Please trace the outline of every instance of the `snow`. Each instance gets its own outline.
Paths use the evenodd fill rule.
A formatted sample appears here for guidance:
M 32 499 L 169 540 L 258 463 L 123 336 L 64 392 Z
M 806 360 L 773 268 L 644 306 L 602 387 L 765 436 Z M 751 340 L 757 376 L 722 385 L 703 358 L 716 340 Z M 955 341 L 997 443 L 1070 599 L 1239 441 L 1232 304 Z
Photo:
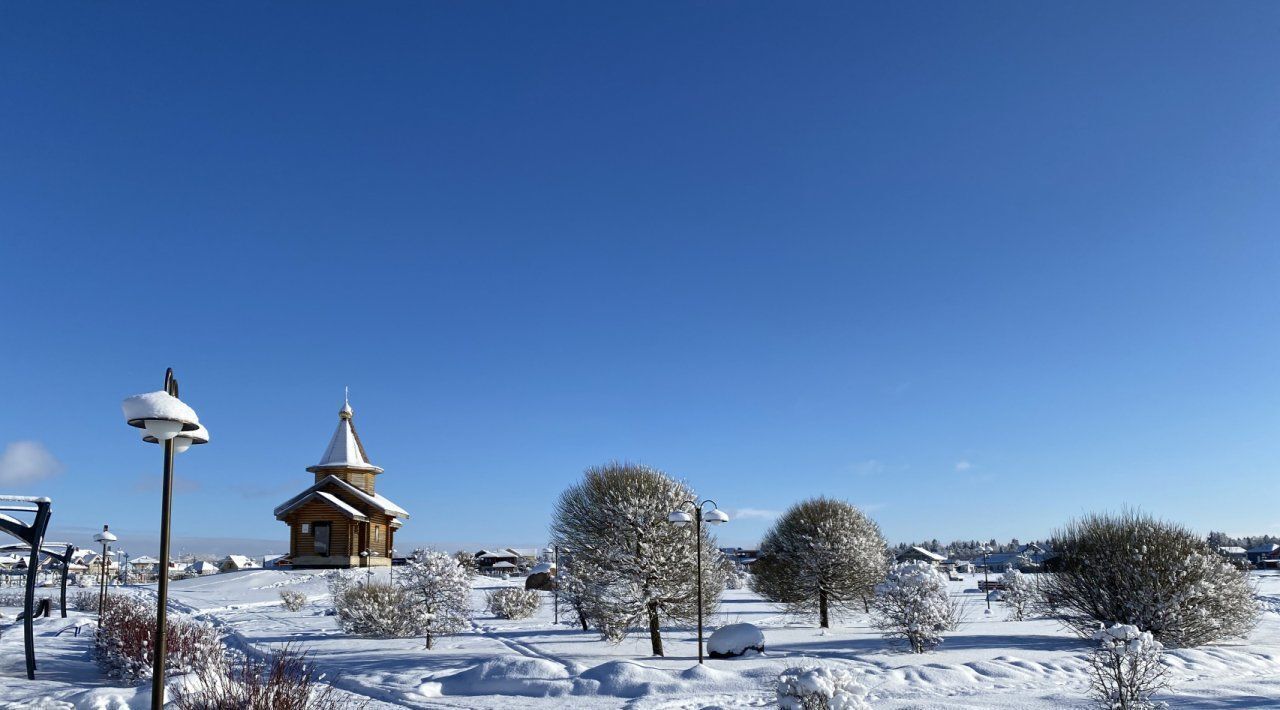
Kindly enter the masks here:
M 307 470 L 314 471 L 325 468 L 348 468 L 368 470 L 380 473 L 382 469 L 370 463 L 354 431 L 352 420 L 353 411 L 346 405 L 341 412 L 338 425 L 319 463 Z
M 306 571 L 268 569 L 228 573 L 171 582 L 173 608 L 211 622 L 230 635 L 230 643 L 264 651 L 289 640 L 311 651 L 321 670 L 344 691 L 369 699 L 371 710 L 396 707 L 486 710 L 549 710 L 557 708 L 656 710 L 776 707 L 777 678 L 787 669 L 831 668 L 849 673 L 869 692 L 865 701 L 878 710 L 1042 710 L 1087 706 L 1089 656 L 1098 645 L 1044 618 L 1014 621 L 1001 605 L 987 618 L 979 612 L 978 574 L 947 585 L 950 597 L 969 604 L 965 622 L 934 652 L 912 655 L 887 642 L 863 613 L 850 614 L 824 633 L 811 618 L 789 616 L 748 590 L 728 590 L 708 628 L 750 622 L 767 634 L 769 644 L 764 654 L 696 663 L 696 632 L 689 626 L 663 628 L 667 657 L 651 657 L 646 636 L 638 634 L 614 647 L 571 623 L 562 599 L 560 625 L 553 625 L 549 593 L 536 616 L 518 621 L 495 619 L 481 611 L 487 591 L 523 585 L 523 580 L 470 579 L 473 619 L 466 631 L 436 639 L 433 650 L 424 650 L 422 638 L 376 639 L 344 635 L 334 617 L 324 615 L 328 594 L 324 575 Z M 1258 628 L 1245 640 L 1164 652 L 1173 686 L 1161 697 L 1184 709 L 1273 707 L 1280 694 L 1280 573 L 1255 571 L 1251 576 L 1267 609 Z M 19 630 L 9 626 L 17 609 L 0 607 L 0 706 L 81 708 L 146 707 L 148 689 L 112 685 L 87 657 L 92 634 L 74 635 L 74 626 L 93 617 L 72 611 L 70 619 L 37 619 L 37 681 L 25 680 Z M 283 611 L 278 592 L 282 588 L 297 589 L 312 601 L 299 612 Z M 154 587 L 113 588 L 112 593 L 149 594 Z M 388 569 L 374 569 L 375 577 L 386 579 Z
M 151 419 L 170 420 L 199 425 L 199 420 L 194 410 L 179 399 L 163 391 L 154 391 L 126 398 L 122 403 L 122 410 L 127 421 L 131 422 Z
M 738 623 L 727 625 L 716 630 L 709 639 L 707 645 L 708 653 L 712 655 L 740 656 L 752 649 L 763 652 L 765 644 L 765 638 L 763 632 L 755 625 L 748 623 Z

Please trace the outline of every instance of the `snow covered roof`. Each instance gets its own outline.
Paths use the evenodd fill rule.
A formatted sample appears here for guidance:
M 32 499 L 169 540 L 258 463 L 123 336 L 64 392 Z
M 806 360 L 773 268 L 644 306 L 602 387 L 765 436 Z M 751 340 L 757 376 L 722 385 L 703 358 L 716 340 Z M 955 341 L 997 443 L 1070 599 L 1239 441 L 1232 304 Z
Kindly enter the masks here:
M 319 500 L 332 506 L 348 517 L 360 521 L 368 522 L 368 517 L 361 512 L 335 496 L 324 491 L 310 490 L 309 491 L 277 508 L 275 513 L 277 517 L 286 514 L 312 500 Z
M 913 551 L 930 559 L 938 562 L 945 560 L 944 556 L 938 554 L 924 548 L 916 546 L 909 549 L 909 551 Z
M 132 565 L 155 564 L 159 564 L 159 560 L 148 556 L 143 556 L 130 560 L 129 564 Z
M 1280 549 L 1280 545 L 1272 543 L 1262 544 L 1249 549 L 1247 553 L 1270 553 Z
M 328 468 L 344 468 L 361 469 L 379 473 L 384 470 L 371 464 L 354 429 L 353 420 L 353 411 L 348 401 L 340 411 L 338 425 L 319 463 L 306 470 L 313 472 Z
M 408 513 L 385 497 L 378 494 L 371 495 L 363 491 L 335 476 L 329 475 L 306 490 L 277 507 L 274 512 L 277 518 L 300 505 L 303 499 L 331 484 L 350 494 L 359 500 L 377 509 L 386 515 L 398 518 L 409 518 Z M 362 515 L 359 511 L 330 495 L 325 495 L 350 510 L 355 511 L 356 515 Z
M 240 568 L 253 567 L 257 566 L 255 562 L 250 558 L 246 556 L 231 554 L 225 558 L 224 562 L 228 562 Z
M 498 562 L 490 566 L 495 569 L 514 569 L 517 567 L 513 563 L 502 561 L 504 562 Z
M 477 556 L 482 559 L 487 558 L 500 558 L 498 559 L 506 558 L 519 557 L 519 554 L 509 550 L 495 552 L 485 551 Z
M 1245 548 L 1237 546 L 1222 546 L 1218 548 L 1221 553 L 1229 555 L 1242 555 L 1248 553 Z

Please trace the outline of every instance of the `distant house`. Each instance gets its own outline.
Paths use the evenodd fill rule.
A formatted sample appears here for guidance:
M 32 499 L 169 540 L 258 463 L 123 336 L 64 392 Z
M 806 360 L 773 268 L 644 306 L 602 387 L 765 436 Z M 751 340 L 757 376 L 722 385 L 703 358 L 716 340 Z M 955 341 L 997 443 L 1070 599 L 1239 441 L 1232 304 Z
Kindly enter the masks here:
M 1247 561 L 1248 557 L 1248 551 L 1244 548 L 1236 546 L 1223 546 L 1216 549 L 1220 554 L 1229 559 L 1236 561 Z
M 1259 568 L 1280 567 L 1280 545 L 1272 543 L 1258 545 L 1246 551 L 1248 562 Z
M 249 569 L 257 569 L 261 567 L 251 558 L 246 556 L 233 554 L 228 556 L 219 562 L 218 566 L 220 572 L 231 572 Z
M 291 567 L 291 561 L 288 555 L 275 554 L 273 555 L 265 555 L 263 558 L 263 568 L 287 568 Z
M 945 560 L 944 556 L 933 552 L 921 547 L 916 546 L 909 548 L 895 557 L 897 562 L 903 562 L 916 561 L 928 563 L 932 566 L 937 566 Z
M 160 561 L 158 559 L 147 556 L 141 556 L 128 561 L 129 574 L 141 578 L 153 577 L 158 575 Z
M 202 576 L 215 574 L 220 571 L 218 565 L 208 561 L 203 560 L 199 560 L 187 566 L 186 571 L 191 574 Z
M 0 571 L 10 571 L 18 568 L 24 559 L 16 555 L 8 554 L 4 555 L 0 555 Z
M 750 572 L 759 555 L 759 549 L 752 549 L 736 547 L 728 547 L 724 548 L 719 548 L 723 556 L 734 563 L 740 571 Z
M 1020 546 L 1017 550 L 1010 552 L 994 553 L 984 556 L 977 556 L 972 561 L 977 571 L 987 571 L 991 573 L 1001 573 L 1011 570 L 1018 570 L 1024 572 L 1035 572 L 1043 570 L 1048 562 L 1055 556 L 1053 552 L 1032 543 Z
M 481 574 L 491 575 L 508 574 L 518 569 L 521 558 L 519 553 L 508 548 L 500 550 L 489 550 L 483 549 L 475 553 L 475 557 L 478 569 Z

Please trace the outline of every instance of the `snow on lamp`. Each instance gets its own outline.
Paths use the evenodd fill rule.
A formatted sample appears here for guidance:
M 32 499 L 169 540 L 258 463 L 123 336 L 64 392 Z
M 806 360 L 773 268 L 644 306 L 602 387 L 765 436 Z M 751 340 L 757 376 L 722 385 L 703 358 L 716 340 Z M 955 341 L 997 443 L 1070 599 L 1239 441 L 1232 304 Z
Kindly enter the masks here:
M 670 513 L 668 517 L 668 521 L 678 526 L 683 526 L 691 524 L 693 520 L 692 516 L 686 512 L 679 510 L 677 510 Z
M 127 422 L 131 426 L 144 429 L 158 441 L 166 441 L 175 437 L 181 432 L 194 432 L 200 428 L 198 417 L 194 410 L 177 398 L 164 391 L 156 391 L 133 396 L 125 399 L 122 404 L 122 409 Z

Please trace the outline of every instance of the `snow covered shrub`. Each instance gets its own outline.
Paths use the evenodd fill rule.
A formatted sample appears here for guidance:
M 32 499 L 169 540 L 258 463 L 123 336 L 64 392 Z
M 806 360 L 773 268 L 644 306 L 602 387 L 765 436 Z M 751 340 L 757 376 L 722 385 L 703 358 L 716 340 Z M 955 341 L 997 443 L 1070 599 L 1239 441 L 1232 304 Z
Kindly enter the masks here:
M 1058 553 L 1059 573 L 1045 575 L 1041 583 L 1054 615 L 1083 636 L 1089 636 L 1101 625 L 1130 624 L 1145 630 L 1164 645 L 1190 647 L 1225 638 L 1246 636 L 1257 623 L 1259 611 L 1247 574 L 1227 563 L 1198 537 L 1184 527 L 1129 510 L 1119 515 L 1093 514 L 1072 522 L 1056 533 L 1053 547 Z
M 877 586 L 872 606 L 874 612 L 873 625 L 885 632 L 887 636 L 906 639 L 915 653 L 922 653 L 942 643 L 944 631 L 953 630 L 959 625 L 960 615 L 959 606 L 949 597 L 946 577 L 934 567 L 922 562 L 903 562 L 891 568 L 884 582 Z
M 554 544 L 572 551 L 572 576 L 581 586 L 577 592 L 582 614 L 609 642 L 620 643 L 632 630 L 647 629 L 653 655 L 664 656 L 660 629 L 662 622 L 691 623 L 697 618 L 699 593 L 695 575 L 691 573 L 698 561 L 693 526 L 678 527 L 667 520 L 669 514 L 697 496 L 689 487 L 652 468 L 635 464 L 612 463 L 587 470 L 582 481 L 564 491 L 557 503 L 551 530 Z M 701 596 L 704 616 L 714 614 L 724 587 L 720 554 L 707 526 L 702 526 L 700 545 L 703 574 Z
M 74 591 L 68 595 L 68 607 L 73 610 L 86 612 L 97 613 L 100 596 L 99 592 L 85 589 Z
M 220 664 L 211 664 L 195 669 L 193 681 L 176 686 L 173 704 L 178 710 L 347 710 L 367 707 L 367 702 L 357 703 L 347 700 L 332 685 L 322 684 L 307 654 L 287 645 L 262 659 L 245 655 L 229 668 Z
M 379 582 L 365 584 L 357 583 L 350 574 L 338 572 L 329 577 L 329 587 L 339 624 L 346 633 L 378 637 L 405 637 L 418 635 L 418 628 L 408 595 L 402 586 Z
M 1002 601 L 1009 606 L 1014 620 L 1022 621 L 1036 604 L 1038 595 L 1036 585 L 1029 576 L 1023 574 L 1014 568 L 1005 572 L 1001 580 L 1004 587 L 1002 594 Z
M 725 588 L 728 590 L 736 590 L 745 589 L 748 584 L 746 574 L 736 569 L 728 569 L 725 574 Z
M 1108 628 L 1100 629 L 1094 633 L 1093 639 L 1099 642 L 1099 646 L 1089 658 L 1091 691 L 1100 708 L 1107 710 L 1135 710 L 1163 707 L 1161 703 L 1152 702 L 1151 696 L 1167 685 L 1166 668 L 1161 659 L 1163 647 L 1149 632 L 1142 632 L 1135 626 L 1118 624 Z
M 471 618 L 470 595 L 471 575 L 451 556 L 443 552 L 418 550 L 403 572 L 397 575 L 397 581 L 403 588 L 409 605 L 407 614 L 419 633 L 424 636 L 425 648 L 431 649 L 434 637 L 459 632 L 468 627 Z
M 762 540 L 759 555 L 753 566 L 752 583 L 754 590 L 769 601 L 782 604 L 795 614 L 817 614 L 820 628 L 829 628 L 831 615 L 861 606 L 865 609 L 879 582 L 884 578 L 887 566 L 886 546 L 878 526 L 862 512 L 846 502 L 824 498 L 813 498 L 794 505 L 775 523 Z
M 585 582 L 577 577 L 566 564 L 566 569 L 560 572 L 558 583 L 558 593 L 561 603 L 567 604 L 575 612 L 582 630 L 587 631 L 589 627 L 589 623 L 586 613 L 587 594 Z
M 94 657 L 108 675 L 130 681 L 151 678 L 157 610 L 153 600 L 130 595 L 107 596 L 94 638 Z M 211 665 L 223 667 L 223 648 L 219 634 L 212 626 L 179 616 L 170 611 L 166 618 L 166 672 L 171 674 L 186 673 Z
M 527 590 L 516 588 L 504 588 L 489 592 L 486 596 L 486 604 L 489 611 L 499 618 L 518 620 L 530 617 L 539 609 L 541 602 L 540 596 L 537 591 Z
M 305 606 L 307 599 L 305 595 L 299 591 L 284 589 L 279 592 L 284 609 L 291 612 L 295 612 L 299 611 Z
M 841 668 L 820 667 L 808 668 L 793 667 L 787 669 L 779 676 L 776 689 L 778 706 L 781 710 L 870 710 L 870 705 L 865 702 L 866 689 L 857 682 L 852 672 Z

